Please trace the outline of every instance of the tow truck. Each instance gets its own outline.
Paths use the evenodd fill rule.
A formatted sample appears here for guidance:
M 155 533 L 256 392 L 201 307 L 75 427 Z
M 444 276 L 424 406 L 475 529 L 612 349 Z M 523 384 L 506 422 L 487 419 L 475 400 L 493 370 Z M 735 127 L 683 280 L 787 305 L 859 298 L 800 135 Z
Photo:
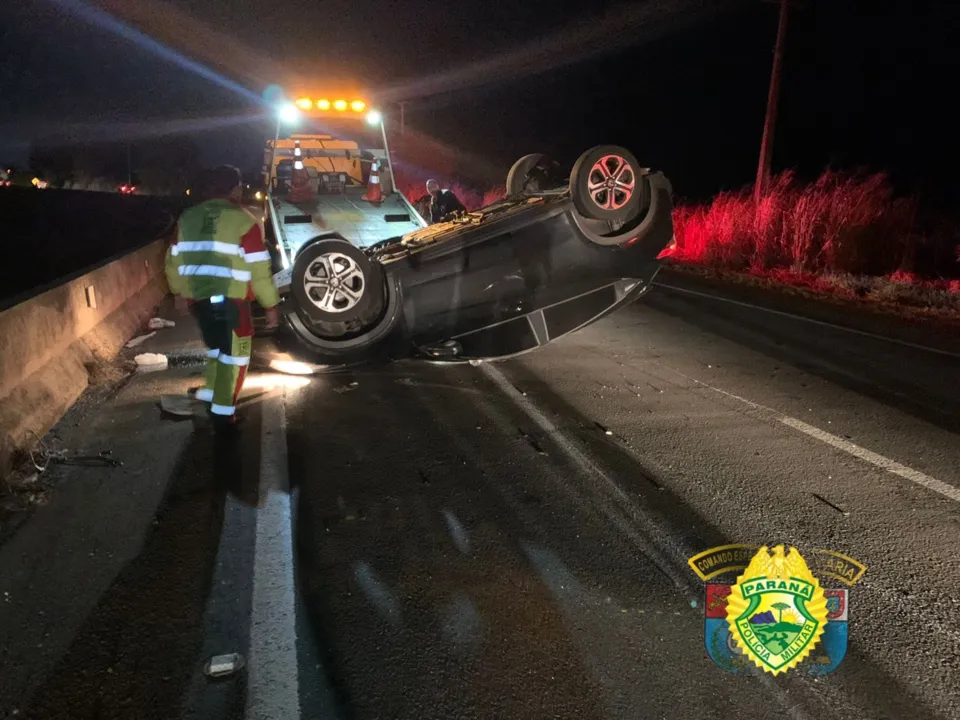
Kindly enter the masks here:
M 275 258 L 275 282 L 281 295 L 282 329 L 255 349 L 255 358 L 279 371 L 310 373 L 337 370 L 376 360 L 418 359 L 443 363 L 491 360 L 515 356 L 538 348 L 595 321 L 646 293 L 661 263 L 674 249 L 671 184 L 662 174 L 643 167 L 626 148 L 602 144 L 583 153 L 568 175 L 544 154 L 530 154 L 517 161 L 507 175 L 505 199 L 475 211 L 456 214 L 430 226 L 397 188 L 383 115 L 358 97 L 301 97 L 295 102 L 300 118 L 298 131 L 281 138 L 279 121 L 274 140 L 265 147 L 265 219 Z

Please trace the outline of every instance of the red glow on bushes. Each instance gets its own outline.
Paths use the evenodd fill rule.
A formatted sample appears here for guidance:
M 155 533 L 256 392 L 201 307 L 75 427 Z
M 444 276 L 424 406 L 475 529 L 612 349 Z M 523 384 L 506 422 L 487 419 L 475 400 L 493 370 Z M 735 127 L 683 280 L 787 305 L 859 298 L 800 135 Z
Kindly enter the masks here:
M 708 205 L 696 207 L 678 207 L 673 215 L 678 246 L 676 258 L 687 262 L 755 272 L 786 268 L 797 274 L 847 273 L 878 276 L 889 275 L 902 268 L 911 266 L 916 250 L 928 242 L 918 231 L 918 201 L 915 197 L 895 198 L 887 177 L 883 174 L 857 175 L 826 171 L 812 184 L 799 184 L 790 171 L 776 177 L 759 205 L 754 204 L 751 190 L 721 193 Z M 943 268 L 947 274 L 955 274 L 956 268 Z M 910 280 L 907 274 L 900 274 L 905 283 Z

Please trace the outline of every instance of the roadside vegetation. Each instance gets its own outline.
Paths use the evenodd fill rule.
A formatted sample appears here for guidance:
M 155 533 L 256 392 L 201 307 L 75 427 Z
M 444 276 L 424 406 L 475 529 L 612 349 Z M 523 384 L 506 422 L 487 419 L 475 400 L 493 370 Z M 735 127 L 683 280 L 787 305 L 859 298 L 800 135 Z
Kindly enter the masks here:
M 895 197 L 889 180 L 884 174 L 852 174 L 826 171 L 813 183 L 801 184 L 790 171 L 776 177 L 759 205 L 754 202 L 751 189 L 721 193 L 709 204 L 698 206 L 681 205 L 675 212 L 676 262 L 699 268 L 699 272 L 769 284 L 788 285 L 819 293 L 863 301 L 951 314 L 960 313 L 960 237 L 952 223 L 925 218 L 918 197 Z
M 883 174 L 861 174 L 826 171 L 813 183 L 800 183 L 791 171 L 776 176 L 759 205 L 754 203 L 752 188 L 718 194 L 708 205 L 681 204 L 674 212 L 677 251 L 672 264 L 690 272 L 768 287 L 787 286 L 809 293 L 937 315 L 960 315 L 960 232 L 957 224 L 942 217 L 931 219 L 923 210 L 918 196 L 896 197 L 888 177 Z M 438 178 L 472 210 L 502 199 L 506 188 L 479 189 Z M 398 189 L 423 212 L 427 194 L 420 180 L 398 173 Z

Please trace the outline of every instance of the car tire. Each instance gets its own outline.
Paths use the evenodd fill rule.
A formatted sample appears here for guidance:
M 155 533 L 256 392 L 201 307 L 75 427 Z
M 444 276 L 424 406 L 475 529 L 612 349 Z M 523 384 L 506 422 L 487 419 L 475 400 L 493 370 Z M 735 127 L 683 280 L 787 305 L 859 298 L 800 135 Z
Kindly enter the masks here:
M 365 362 L 372 359 L 390 344 L 389 339 L 393 332 L 403 322 L 403 307 L 399 283 L 395 277 L 388 275 L 384 281 L 384 295 L 383 312 L 376 316 L 370 315 L 360 331 L 340 336 L 327 334 L 315 324 L 305 320 L 301 313 L 297 312 L 288 313 L 281 337 L 295 340 L 300 352 L 306 351 L 319 357 L 332 358 L 339 358 L 339 362 Z
M 595 147 L 583 153 L 574 165 L 570 178 L 571 198 L 579 214 L 589 219 L 613 222 L 625 222 L 637 214 L 641 204 L 641 197 L 644 186 L 638 161 L 628 150 L 618 146 L 606 145 Z
M 360 249 L 338 236 L 321 236 L 305 243 L 296 256 L 291 281 L 291 291 L 300 311 L 313 321 L 327 323 L 345 323 L 363 316 L 380 316 L 385 302 L 382 271 Z
M 540 183 L 536 177 L 530 177 L 534 170 L 549 165 L 549 159 L 546 154 L 534 153 L 522 157 L 514 163 L 507 175 L 506 186 L 506 192 L 508 197 L 520 196 L 526 192 L 539 192 L 546 188 L 539 187 Z

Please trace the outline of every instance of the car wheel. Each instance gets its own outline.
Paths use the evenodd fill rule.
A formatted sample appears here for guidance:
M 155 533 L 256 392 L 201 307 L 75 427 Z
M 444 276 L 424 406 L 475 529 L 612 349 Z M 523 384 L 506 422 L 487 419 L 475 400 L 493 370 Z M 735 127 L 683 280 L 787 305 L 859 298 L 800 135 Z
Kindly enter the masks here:
M 329 323 L 345 323 L 364 315 L 379 314 L 384 304 L 383 280 L 379 266 L 374 265 L 361 250 L 341 238 L 328 236 L 309 241 L 298 253 L 294 264 L 291 283 L 292 293 L 301 311 L 314 321 Z
M 590 219 L 620 222 L 628 220 L 638 212 L 643 186 L 639 163 L 630 152 L 619 146 L 606 145 L 592 148 L 581 155 L 574 166 L 570 179 L 570 190 L 573 203 L 580 214 Z
M 524 156 L 514 163 L 507 175 L 506 186 L 507 197 L 521 196 L 524 192 L 541 192 L 550 188 L 543 187 L 551 162 L 546 154 L 535 153 Z
M 391 348 L 389 338 L 403 320 L 403 310 L 399 282 L 393 276 L 387 276 L 384 281 L 384 294 L 383 311 L 378 315 L 371 314 L 352 323 L 341 323 L 337 326 L 327 323 L 311 322 L 299 312 L 289 313 L 286 317 L 286 324 L 281 335 L 281 342 L 292 335 L 297 341 L 300 350 L 292 352 L 295 356 L 305 350 L 322 364 L 330 364 L 331 359 L 336 358 L 338 362 L 364 362 L 375 358 Z M 342 332 L 349 325 L 354 327 Z

